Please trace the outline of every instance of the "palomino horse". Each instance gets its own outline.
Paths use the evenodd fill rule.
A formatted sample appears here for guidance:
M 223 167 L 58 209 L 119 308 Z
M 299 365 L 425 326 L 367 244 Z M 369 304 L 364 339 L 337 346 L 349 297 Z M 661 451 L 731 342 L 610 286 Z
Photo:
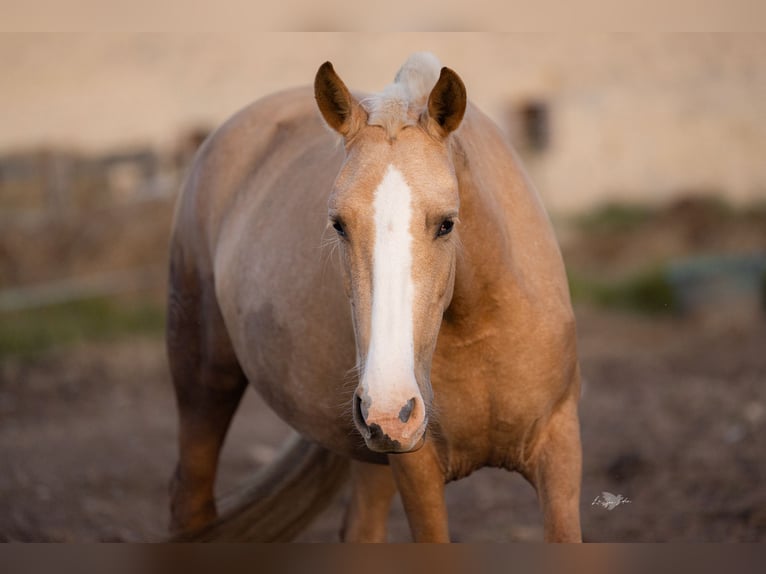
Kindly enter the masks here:
M 415 541 L 449 541 L 444 485 L 487 465 L 520 472 L 536 488 L 543 513 L 546 541 L 579 541 L 579 501 L 581 466 L 578 417 L 579 379 L 574 320 L 561 255 L 544 209 L 498 128 L 468 101 L 461 78 L 429 54 L 414 54 L 382 93 L 364 99 L 351 94 L 328 61 L 318 69 L 313 92 L 302 88 L 271 95 L 236 114 L 204 143 L 188 176 L 177 207 L 171 249 L 167 344 L 180 415 L 180 458 L 171 486 L 171 526 L 182 540 L 244 539 L 285 540 L 295 535 L 351 474 L 351 494 L 342 534 L 349 541 L 384 541 L 391 497 L 399 491 Z M 248 382 L 299 435 L 219 519 L 212 492 L 219 452 L 229 424 Z M 332 238 L 334 257 L 320 251 L 322 236 Z

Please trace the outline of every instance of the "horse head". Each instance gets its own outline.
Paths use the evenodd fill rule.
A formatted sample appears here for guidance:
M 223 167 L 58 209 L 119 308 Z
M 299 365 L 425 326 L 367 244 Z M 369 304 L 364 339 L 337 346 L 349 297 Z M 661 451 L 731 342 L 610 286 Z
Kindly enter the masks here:
M 315 81 L 316 102 L 326 123 L 342 137 L 347 154 L 335 181 L 328 205 L 329 225 L 334 229 L 340 249 L 346 293 L 350 301 L 356 343 L 359 378 L 352 405 L 355 424 L 370 450 L 381 452 L 409 452 L 422 446 L 434 399 L 430 379 L 431 363 L 443 315 L 452 299 L 459 242 L 459 192 L 451 151 L 451 134 L 459 127 L 467 105 L 464 84 L 454 71 L 440 67 L 432 55 L 416 54 L 401 69 L 394 83 L 378 95 L 360 100 L 353 96 L 328 61 L 318 69 Z

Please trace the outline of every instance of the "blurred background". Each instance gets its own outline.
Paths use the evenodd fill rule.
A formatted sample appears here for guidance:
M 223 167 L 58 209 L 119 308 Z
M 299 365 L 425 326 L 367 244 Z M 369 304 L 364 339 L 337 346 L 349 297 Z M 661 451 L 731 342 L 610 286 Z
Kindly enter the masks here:
M 462 76 L 472 100 L 495 120 L 517 148 L 551 215 L 567 265 L 577 316 L 585 387 L 581 413 L 585 457 L 582 508 L 584 537 L 593 541 L 766 541 L 766 159 L 766 36 L 738 34 L 433 34 L 262 34 L 246 35 L 160 34 L 5 34 L 0 37 L 0 468 L 0 541 L 159 540 L 167 526 L 167 483 L 175 461 L 176 415 L 163 347 L 164 294 L 169 231 L 177 190 L 197 147 L 211 130 L 250 101 L 282 88 L 311 83 L 318 65 L 329 59 L 352 89 L 380 91 L 412 51 L 429 50 Z M 460 541 L 541 540 L 543 531 L 533 489 L 518 476 L 485 469 L 447 488 L 452 535 Z M 219 490 L 229 491 L 272 458 L 287 429 L 249 392 L 235 421 L 222 460 Z M 301 540 L 336 540 L 345 491 Z M 408 540 L 407 524 L 398 503 L 392 513 L 392 540 Z M 611 509 L 602 504 L 604 492 L 623 495 L 623 503 Z

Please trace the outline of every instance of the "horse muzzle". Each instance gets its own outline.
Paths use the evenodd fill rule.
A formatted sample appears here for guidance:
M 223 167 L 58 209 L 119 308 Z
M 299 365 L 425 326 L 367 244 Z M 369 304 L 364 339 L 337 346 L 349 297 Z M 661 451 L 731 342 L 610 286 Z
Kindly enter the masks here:
M 427 422 L 425 407 L 420 397 L 413 397 L 403 403 L 396 413 L 391 412 L 397 409 L 378 409 L 371 406 L 369 398 L 363 397 L 358 389 L 354 396 L 353 414 L 355 423 L 367 446 L 371 451 L 383 453 L 403 453 L 415 451 L 422 447 L 425 441 L 425 433 Z

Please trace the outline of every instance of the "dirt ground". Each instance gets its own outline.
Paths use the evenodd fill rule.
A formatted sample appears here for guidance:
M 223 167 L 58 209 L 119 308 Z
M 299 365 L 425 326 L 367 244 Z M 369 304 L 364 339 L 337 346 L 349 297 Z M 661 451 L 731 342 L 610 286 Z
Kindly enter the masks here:
M 584 457 L 584 476 L 581 507 L 584 536 L 588 541 L 766 541 L 766 352 L 766 320 L 753 316 L 749 321 L 655 318 L 583 308 L 577 308 L 583 374 L 586 381 L 581 410 Z M 175 457 L 176 418 L 162 342 L 154 337 L 116 342 L 84 345 L 50 353 L 35 359 L 11 359 L 0 363 L 0 541 L 149 541 L 162 539 L 168 518 L 166 486 Z M 541 520 L 533 490 L 520 476 L 489 468 L 447 487 L 452 539 L 459 541 L 533 541 L 542 539 Z M 249 391 L 234 422 L 222 461 L 219 490 L 224 493 L 242 482 L 271 457 L 288 431 L 253 393 Z M 347 491 L 343 491 L 331 506 L 299 540 L 306 541 L 336 541 Z M 408 541 L 407 522 L 397 501 L 391 515 L 391 540 Z M 628 501 L 610 509 L 592 502 L 604 491 L 625 496 Z

